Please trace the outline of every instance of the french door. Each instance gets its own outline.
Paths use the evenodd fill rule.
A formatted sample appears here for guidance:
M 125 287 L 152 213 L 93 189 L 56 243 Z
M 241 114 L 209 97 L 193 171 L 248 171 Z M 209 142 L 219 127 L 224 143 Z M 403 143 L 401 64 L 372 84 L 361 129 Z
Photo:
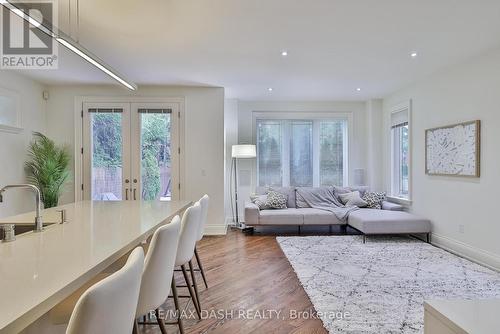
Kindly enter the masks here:
M 87 200 L 159 200 L 166 201 L 179 198 L 179 156 L 180 152 L 179 141 L 179 105 L 174 103 L 99 103 L 83 103 L 83 198 Z

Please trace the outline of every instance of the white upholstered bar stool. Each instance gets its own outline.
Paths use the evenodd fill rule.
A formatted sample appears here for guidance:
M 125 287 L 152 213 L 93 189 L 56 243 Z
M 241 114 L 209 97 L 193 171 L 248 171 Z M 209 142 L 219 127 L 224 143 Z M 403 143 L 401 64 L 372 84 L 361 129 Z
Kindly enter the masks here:
M 197 315 L 201 320 L 201 309 L 198 296 L 196 281 L 192 267 L 192 259 L 194 255 L 194 250 L 197 238 L 200 221 L 201 209 L 200 203 L 196 202 L 193 206 L 189 207 L 184 213 L 182 218 L 181 229 L 178 248 L 175 263 L 175 267 L 180 266 L 186 285 L 189 291 L 190 297 L 192 299 Z M 189 264 L 191 275 L 193 281 L 192 285 L 187 273 L 186 264 Z
M 199 229 L 197 238 L 197 242 L 198 242 L 203 238 L 204 232 L 205 227 L 207 222 L 208 209 L 209 205 L 209 197 L 206 193 L 199 201 L 201 208 L 201 213 Z M 196 245 L 195 246 L 194 252 L 198 267 L 204 282 L 205 288 L 208 288 L 207 280 L 205 274 L 201 261 L 199 257 Z
M 144 263 L 144 268 L 136 314 L 136 318 L 143 316 L 154 310 L 159 327 L 162 334 L 166 333 L 164 321 L 160 318 L 159 308 L 168 298 L 173 282 L 173 274 L 180 233 L 181 221 L 179 216 L 175 216 L 170 223 L 162 226 L 156 230 L 150 242 Z M 178 299 L 174 299 L 178 313 L 179 312 Z M 138 333 L 137 320 L 135 324 L 134 332 Z M 173 297 L 176 298 L 176 292 Z M 183 325 L 179 323 L 180 328 Z
M 137 247 L 130 255 L 124 267 L 118 271 L 90 287 L 87 291 L 82 294 L 75 306 L 70 318 L 66 333 L 69 334 L 113 334 L 130 333 L 133 329 L 144 264 L 144 253 L 142 247 Z

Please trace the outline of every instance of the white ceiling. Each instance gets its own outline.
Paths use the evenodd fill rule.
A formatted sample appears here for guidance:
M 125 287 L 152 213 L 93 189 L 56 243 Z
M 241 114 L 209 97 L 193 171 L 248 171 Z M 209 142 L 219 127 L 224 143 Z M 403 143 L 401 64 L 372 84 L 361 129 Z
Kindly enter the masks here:
M 138 85 L 176 84 L 221 86 L 226 88 L 226 97 L 248 100 L 358 100 L 384 96 L 424 76 L 500 45 L 500 0 L 423 0 L 415 1 L 393 0 L 151 0 L 146 2 L 133 0 L 80 0 L 80 42 Z M 48 83 L 109 83 L 113 81 L 60 47 L 60 70 L 34 72 L 29 75 Z M 61 23 L 67 18 L 63 5 L 60 11 Z M 420 55 L 414 60 L 408 55 L 414 50 Z M 289 56 L 285 58 L 280 55 L 282 50 L 288 50 Z

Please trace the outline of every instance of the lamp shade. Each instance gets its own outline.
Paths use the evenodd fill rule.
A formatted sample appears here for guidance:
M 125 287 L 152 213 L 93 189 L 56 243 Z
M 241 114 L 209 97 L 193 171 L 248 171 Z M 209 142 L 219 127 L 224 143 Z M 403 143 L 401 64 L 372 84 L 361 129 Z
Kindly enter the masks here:
M 232 158 L 237 158 L 241 159 L 248 158 L 255 158 L 256 156 L 256 146 L 254 145 L 233 145 L 232 148 Z

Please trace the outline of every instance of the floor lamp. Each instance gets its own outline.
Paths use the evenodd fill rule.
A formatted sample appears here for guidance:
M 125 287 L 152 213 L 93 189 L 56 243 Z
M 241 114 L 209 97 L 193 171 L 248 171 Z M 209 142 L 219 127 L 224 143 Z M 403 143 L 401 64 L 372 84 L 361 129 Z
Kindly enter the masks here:
M 244 228 L 239 219 L 238 204 L 238 186 L 237 167 L 237 163 L 238 159 L 250 159 L 256 157 L 256 145 L 232 145 L 232 161 L 231 168 L 234 169 L 234 198 L 235 214 L 233 217 L 233 227 L 240 229 Z

